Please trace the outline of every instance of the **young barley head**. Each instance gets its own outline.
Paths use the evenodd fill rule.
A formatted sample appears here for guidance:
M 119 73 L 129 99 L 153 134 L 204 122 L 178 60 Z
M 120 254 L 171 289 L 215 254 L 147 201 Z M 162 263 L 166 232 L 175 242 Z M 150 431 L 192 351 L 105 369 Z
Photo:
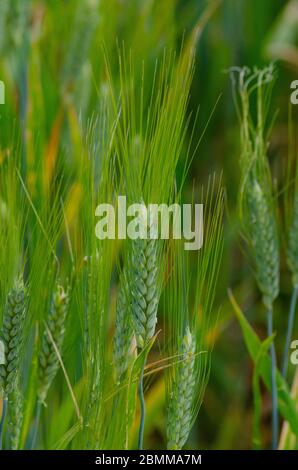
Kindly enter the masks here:
M 192 423 L 195 392 L 196 381 L 195 366 L 195 359 L 196 347 L 195 338 L 187 327 L 182 343 L 180 354 L 178 360 L 182 362 L 177 366 L 170 394 L 170 399 L 168 407 L 167 432 L 167 437 L 168 441 L 167 448 L 175 450 L 182 449 L 188 438 Z
M 276 205 L 272 187 L 272 182 L 267 155 L 267 137 L 265 131 L 266 118 L 268 112 L 267 108 L 270 96 L 270 84 L 273 79 L 273 67 L 269 66 L 262 70 L 237 69 L 238 78 L 237 85 L 238 94 L 236 98 L 240 117 L 241 149 L 240 164 L 242 179 L 240 195 L 240 216 L 243 226 L 244 235 L 249 243 L 255 267 L 255 274 L 258 285 L 263 297 L 263 301 L 267 308 L 271 308 L 273 302 L 278 295 L 279 289 L 279 239 L 276 215 Z M 256 97 L 257 117 L 254 121 L 252 110 L 252 97 L 255 93 Z M 237 84 L 233 75 L 234 84 Z
M 139 239 L 132 242 L 132 250 L 131 265 L 133 277 L 131 286 L 132 290 L 132 314 L 137 345 L 141 350 L 154 335 L 157 321 L 157 312 L 159 299 L 158 280 L 157 240 L 146 239 L 146 240 Z
M 1 341 L 4 345 L 4 362 L 6 363 L 0 365 L 0 384 L 6 397 L 13 390 L 19 372 L 21 347 L 23 338 L 23 329 L 25 317 L 25 288 L 22 280 L 20 280 L 15 283 L 14 287 L 8 294 L 4 314 L 2 327 L 0 335 Z
M 11 450 L 18 450 L 19 448 L 21 432 L 23 420 L 23 397 L 18 383 L 16 383 L 13 390 L 9 393 L 8 400 L 9 418 L 10 444 Z
M 39 356 L 39 375 L 38 398 L 40 402 L 44 402 L 46 398 L 49 389 L 54 379 L 59 368 L 59 362 L 54 343 L 60 354 L 63 344 L 65 329 L 65 324 L 69 301 L 69 294 L 61 285 L 57 285 L 53 296 L 51 308 L 47 319 L 44 333 L 42 339 L 41 348 Z
M 133 334 L 133 330 L 131 314 L 131 308 L 127 286 L 127 277 L 123 274 L 117 299 L 115 329 L 114 338 L 114 349 L 113 351 L 117 382 L 119 382 L 127 370 L 132 344 Z
M 265 191 L 256 179 L 252 179 L 246 194 L 248 231 L 249 230 L 255 264 L 255 273 L 258 285 L 263 295 L 263 302 L 270 309 L 279 292 L 279 247 L 277 226 L 274 212 L 267 195 Z

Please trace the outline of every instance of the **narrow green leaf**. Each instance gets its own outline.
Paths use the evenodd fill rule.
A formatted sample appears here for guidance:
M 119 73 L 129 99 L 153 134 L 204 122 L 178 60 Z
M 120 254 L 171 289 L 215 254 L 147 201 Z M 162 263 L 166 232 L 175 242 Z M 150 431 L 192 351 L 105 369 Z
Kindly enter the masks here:
M 278 370 L 276 374 L 278 392 L 279 410 L 286 421 L 288 421 L 293 433 L 298 437 L 298 417 L 296 409 L 296 405 L 291 396 L 287 384 Z M 229 296 L 236 316 L 239 322 L 249 354 L 254 363 L 256 363 L 261 345 L 261 341 L 248 322 L 236 301 L 231 291 L 229 291 Z M 271 360 L 269 356 L 265 355 L 260 359 L 259 370 L 260 376 L 266 385 L 267 389 L 271 391 Z
M 262 446 L 261 439 L 261 431 L 260 427 L 261 419 L 262 403 L 262 399 L 260 387 L 260 382 L 261 372 L 260 368 L 264 357 L 267 354 L 271 344 L 273 343 L 274 335 L 267 338 L 262 343 L 255 363 L 255 367 L 253 375 L 253 386 L 254 406 L 253 429 L 253 448 L 256 450 L 260 450 Z

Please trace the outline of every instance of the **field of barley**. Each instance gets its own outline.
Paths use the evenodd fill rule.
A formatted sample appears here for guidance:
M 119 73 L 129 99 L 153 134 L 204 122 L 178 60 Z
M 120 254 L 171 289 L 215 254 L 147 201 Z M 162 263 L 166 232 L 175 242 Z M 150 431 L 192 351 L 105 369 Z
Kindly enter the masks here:
M 99 450 L 298 449 L 298 0 L 0 0 L 0 450 Z M 111 218 L 103 219 L 102 204 L 120 214 L 119 203 L 125 195 L 127 206 L 157 204 L 187 206 L 193 218 L 198 204 L 203 204 L 203 243 L 201 249 L 185 249 L 190 239 L 173 236 L 174 219 L 169 218 L 169 236 L 161 236 L 156 218 L 149 219 L 142 237 L 125 236 L 115 215 L 114 236 L 108 236 Z M 129 227 L 137 232 L 146 218 L 141 209 L 137 223 Z

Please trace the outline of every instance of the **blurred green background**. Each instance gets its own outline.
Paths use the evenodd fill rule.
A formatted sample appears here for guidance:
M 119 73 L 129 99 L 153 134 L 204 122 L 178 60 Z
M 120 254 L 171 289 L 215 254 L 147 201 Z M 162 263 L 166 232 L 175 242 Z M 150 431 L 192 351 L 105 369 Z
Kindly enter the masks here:
M 263 339 L 266 335 L 265 316 L 247 257 L 243 254 L 236 211 L 239 180 L 239 129 L 227 70 L 232 66 L 260 66 L 276 60 L 277 74 L 273 92 L 272 112 L 278 110 L 269 148 L 269 155 L 276 186 L 282 194 L 283 184 L 282 172 L 287 155 L 288 119 L 290 83 L 298 77 L 298 0 L 223 0 L 218 2 L 198 0 L 57 0 L 42 1 L 14 0 L 10 1 L 0 0 L 0 77 L 6 84 L 6 105 L 0 121 L 1 159 L 10 135 L 23 135 L 22 156 L 23 173 L 37 208 L 41 183 L 38 169 L 43 158 L 47 159 L 49 173 L 52 169 L 51 160 L 66 154 L 60 169 L 71 179 L 73 161 L 76 157 L 75 142 L 68 137 L 72 134 L 74 117 L 83 120 L 96 113 L 106 84 L 104 49 L 117 83 L 118 48 L 130 49 L 135 61 L 136 74 L 140 81 L 143 61 L 146 76 L 152 77 L 156 59 L 161 57 L 165 48 L 179 51 L 183 38 L 188 36 L 208 7 L 210 13 L 199 40 L 196 55 L 196 69 L 192 85 L 189 110 L 194 115 L 199 107 L 199 117 L 195 125 L 194 145 L 201 134 L 215 106 L 209 125 L 195 156 L 188 179 L 189 192 L 195 179 L 198 184 L 206 184 L 209 175 L 222 172 L 227 195 L 224 254 L 216 300 L 221 309 L 216 335 L 210 380 L 197 423 L 192 432 L 189 444 L 190 448 L 250 448 L 252 421 L 252 367 L 237 323 L 227 296 L 227 288 L 231 288 L 254 328 Z M 163 447 L 162 387 L 157 376 L 148 394 L 147 448 Z M 275 312 L 276 339 L 279 360 L 283 345 L 291 287 L 290 276 L 283 260 L 281 282 L 281 293 Z M 264 389 L 262 428 L 268 446 L 270 439 L 270 397 Z M 298 339 L 297 321 L 294 335 Z M 293 365 L 289 373 L 294 374 Z

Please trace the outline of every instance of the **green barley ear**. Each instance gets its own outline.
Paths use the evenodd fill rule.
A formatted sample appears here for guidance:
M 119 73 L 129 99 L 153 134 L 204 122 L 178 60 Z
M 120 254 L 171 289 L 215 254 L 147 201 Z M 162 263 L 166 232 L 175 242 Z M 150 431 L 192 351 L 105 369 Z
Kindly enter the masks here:
M 65 323 L 68 309 L 69 299 L 69 293 L 60 285 L 58 285 L 54 293 L 51 308 L 46 323 L 46 328 L 43 334 L 39 359 L 39 376 L 38 399 L 41 403 L 45 402 L 48 391 L 56 375 L 59 368 L 59 362 L 56 351 L 56 347 L 61 354 L 65 331 Z
M 239 69 L 232 69 L 234 84 L 239 93 L 235 96 L 240 123 L 241 145 L 240 166 L 241 170 L 240 211 L 240 217 L 243 227 L 243 233 L 250 246 L 255 268 L 255 275 L 258 285 L 263 297 L 263 301 L 267 309 L 271 307 L 279 292 L 279 242 L 278 227 L 276 217 L 276 207 L 267 155 L 267 137 L 264 131 L 267 117 L 271 89 L 270 84 L 273 79 L 273 67 L 269 66 L 261 70 L 256 69 L 252 71 L 247 68 Z M 255 123 L 253 118 L 252 103 L 254 94 L 256 94 L 256 103 L 257 117 Z M 237 72 L 238 80 L 234 79 Z
M 3 390 L 4 396 L 5 398 L 13 390 L 19 372 L 20 364 L 20 356 L 22 343 L 23 331 L 25 316 L 25 288 L 22 280 L 16 281 L 16 283 L 14 288 L 8 293 L 3 320 L 3 325 L 0 334 L 0 341 L 4 346 L 4 364 L 0 364 L 0 385 Z
M 195 338 L 190 331 L 189 327 L 187 327 L 182 343 L 181 349 L 178 360 L 182 362 L 178 366 L 173 380 L 168 409 L 167 429 L 168 449 L 177 450 L 182 449 L 188 438 L 192 426 L 194 401 L 196 381 L 195 366 L 196 345 Z
M 130 262 L 132 275 L 130 281 L 131 285 L 132 307 L 132 315 L 137 345 L 139 349 L 143 349 L 150 339 L 154 336 L 157 320 L 157 314 L 160 292 L 159 293 L 158 248 L 158 244 L 157 239 L 150 238 L 154 228 L 150 223 L 147 233 L 147 239 L 143 239 L 139 238 L 132 241 L 132 246 Z
M 21 432 L 23 420 L 23 398 L 18 384 L 16 384 L 13 390 L 9 395 L 8 401 L 9 417 L 9 424 L 10 436 L 11 450 L 18 450 L 19 448 Z
M 247 218 L 249 234 L 253 250 L 253 255 L 256 268 L 256 277 L 259 288 L 263 295 L 263 301 L 266 307 L 270 308 L 277 297 L 279 292 L 279 250 L 278 231 L 275 216 L 275 212 L 272 206 L 270 199 L 257 180 L 252 178 L 247 191 L 246 198 Z
M 120 288 L 117 300 L 116 309 L 116 315 L 114 339 L 114 349 L 113 351 L 117 382 L 120 382 L 128 367 L 129 360 L 133 337 L 133 331 L 131 313 L 131 306 L 129 300 L 127 289 L 127 279 L 124 273 L 121 280 Z

